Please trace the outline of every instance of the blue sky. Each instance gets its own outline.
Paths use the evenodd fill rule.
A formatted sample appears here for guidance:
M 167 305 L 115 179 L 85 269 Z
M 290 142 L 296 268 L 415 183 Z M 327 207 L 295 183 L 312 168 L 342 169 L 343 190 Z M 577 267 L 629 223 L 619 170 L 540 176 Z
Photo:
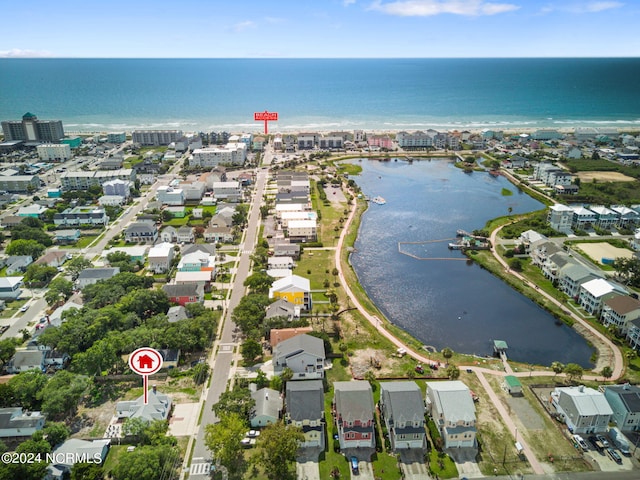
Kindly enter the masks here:
M 640 36 L 637 32 L 640 15 L 640 0 L 238 0 L 105 0 L 31 0 L 22 2 L 6 2 L 2 9 L 2 27 L 0 31 L 0 57 L 102 57 L 223 58 L 418 57 L 589 57 L 640 56 Z

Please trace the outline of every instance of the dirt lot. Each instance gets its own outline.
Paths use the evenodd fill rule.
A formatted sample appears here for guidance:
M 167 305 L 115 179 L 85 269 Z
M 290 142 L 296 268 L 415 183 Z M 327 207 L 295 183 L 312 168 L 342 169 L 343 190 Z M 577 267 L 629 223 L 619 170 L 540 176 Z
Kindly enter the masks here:
M 599 243 L 584 243 L 576 244 L 576 247 L 585 252 L 591 258 L 600 263 L 602 258 L 609 258 L 613 259 L 621 257 L 626 258 L 633 258 L 633 251 L 623 248 L 619 248 L 605 242 L 601 242 Z
M 588 172 L 580 172 L 576 174 L 580 178 L 581 182 L 590 182 L 594 180 L 608 182 L 631 182 L 636 180 L 632 177 L 630 177 L 618 172 L 596 171 L 592 171 Z
M 386 352 L 382 350 L 378 350 L 371 348 L 364 349 L 355 351 L 353 356 L 349 359 L 353 377 L 356 378 L 364 378 L 364 374 L 369 370 L 373 370 L 376 374 L 376 376 L 383 376 L 391 374 L 393 366 L 395 362 L 393 358 L 388 358 Z M 375 361 L 379 363 L 380 367 L 379 369 L 374 368 Z

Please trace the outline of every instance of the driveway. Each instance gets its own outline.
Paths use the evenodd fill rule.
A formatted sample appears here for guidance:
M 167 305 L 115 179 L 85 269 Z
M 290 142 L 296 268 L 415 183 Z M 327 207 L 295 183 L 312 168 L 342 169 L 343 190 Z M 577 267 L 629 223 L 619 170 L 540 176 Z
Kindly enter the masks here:
M 403 473 L 403 478 L 407 480 L 422 480 L 431 478 L 428 473 L 428 469 L 424 461 L 424 451 L 416 449 L 403 450 L 398 451 L 400 452 L 400 467 Z
M 460 477 L 475 478 L 479 478 L 484 476 L 481 472 L 478 463 L 476 462 L 477 450 L 472 448 L 459 448 L 455 449 L 450 449 L 444 450 L 448 453 L 455 463 Z
M 354 455 L 358 460 L 358 467 L 359 471 L 358 475 L 351 474 L 351 478 L 355 480 L 375 480 L 371 458 L 375 452 L 375 449 L 371 448 L 348 448 L 341 451 L 351 466 L 350 459 Z
M 297 460 L 296 471 L 298 480 L 320 480 L 319 466 L 318 459 L 322 449 L 318 448 L 303 448 L 299 450 Z

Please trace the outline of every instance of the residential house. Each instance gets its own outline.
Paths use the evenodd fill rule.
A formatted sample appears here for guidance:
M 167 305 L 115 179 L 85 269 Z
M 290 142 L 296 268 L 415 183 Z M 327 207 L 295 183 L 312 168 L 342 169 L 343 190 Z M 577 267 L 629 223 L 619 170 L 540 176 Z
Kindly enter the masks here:
M 104 209 L 91 206 L 89 207 L 80 207 L 68 208 L 61 213 L 54 214 L 53 220 L 56 227 L 73 226 L 77 226 L 81 225 L 88 226 L 93 226 L 100 225 L 105 226 L 108 224 L 109 218 Z
M 250 427 L 257 428 L 263 427 L 269 424 L 276 423 L 280 417 L 283 405 L 283 401 L 279 391 L 268 388 L 264 388 L 251 392 L 251 398 L 256 402 L 250 414 Z
M 187 210 L 185 206 L 184 205 L 181 205 L 177 206 L 168 206 L 164 208 L 164 212 L 165 211 L 171 214 L 172 218 L 185 218 L 187 214 Z
M 558 280 L 561 271 L 564 266 L 570 264 L 578 264 L 570 255 L 562 251 L 550 255 L 541 267 L 544 276 L 556 284 Z
M 211 226 L 206 228 L 203 234 L 204 239 L 206 242 L 217 243 L 232 243 L 235 239 L 232 228 L 223 226 Z
M 44 265 L 52 267 L 59 267 L 63 265 L 67 261 L 68 257 L 68 253 L 58 250 L 50 250 L 42 256 L 37 259 L 34 263 L 40 265 Z
M 609 281 L 599 278 L 583 283 L 580 287 L 579 292 L 578 303 L 590 314 L 597 316 L 600 314 L 603 301 L 614 296 L 629 294 L 623 288 Z
M 275 269 L 292 269 L 294 266 L 294 262 L 292 257 L 282 256 L 277 257 L 272 257 L 268 258 L 268 270 Z
M 375 436 L 374 427 L 375 423 L 373 395 L 370 383 L 366 381 L 340 381 L 334 383 L 334 395 L 333 404 L 335 412 L 335 419 L 340 447 L 341 449 L 352 448 L 375 448 Z
M 101 207 L 110 206 L 117 207 L 121 206 L 125 203 L 126 199 L 118 195 L 104 195 L 98 198 L 98 203 Z
M 113 247 L 103 251 L 100 256 L 108 262 L 107 258 L 110 254 L 115 253 L 121 253 L 125 254 L 129 256 L 131 262 L 139 262 L 144 263 L 147 252 L 149 247 L 145 245 L 137 245 L 135 246 Z
M 164 185 L 159 187 L 158 187 L 156 195 L 157 200 L 164 205 L 184 205 L 185 199 L 184 192 L 182 189 Z
M 601 322 L 608 327 L 612 325 L 618 328 L 620 334 L 626 334 L 629 329 L 629 323 L 634 320 L 640 318 L 640 301 L 630 296 L 622 295 L 615 295 L 603 301 L 601 317 Z
M 29 265 L 33 264 L 33 259 L 31 255 L 14 255 L 6 258 L 4 262 L 6 266 L 6 270 L 5 271 L 7 275 L 13 275 L 17 273 L 24 273 Z
M 627 325 L 628 329 L 626 338 L 632 348 L 636 350 L 640 349 L 640 319 L 637 318 L 628 322 Z
M 296 305 L 300 305 L 306 310 L 312 310 L 312 302 L 310 286 L 310 281 L 307 279 L 293 274 L 288 277 L 285 277 L 274 282 L 269 290 L 269 298 L 283 298 Z
M 287 230 L 289 227 L 289 222 L 299 220 L 306 220 L 317 221 L 317 213 L 313 211 L 285 211 L 280 214 L 280 223 L 283 229 Z
M 193 253 L 197 253 L 201 255 L 215 256 L 216 252 L 216 248 L 215 245 L 209 244 L 190 244 L 188 245 L 184 245 L 181 252 L 182 256 L 186 256 Z
M 288 220 L 287 234 L 290 242 L 315 242 L 317 239 L 317 224 L 315 220 Z
M 165 273 L 169 271 L 175 254 L 174 244 L 166 242 L 164 242 L 151 247 L 148 253 L 148 268 L 155 273 L 160 274 Z
M 181 227 L 177 231 L 177 242 L 182 244 L 187 243 L 195 243 L 195 229 L 186 225 Z
M 300 318 L 300 313 L 301 307 L 292 303 L 285 299 L 281 298 L 267 306 L 265 319 L 269 319 L 277 317 L 283 317 L 290 321 Z
M 640 214 L 634 210 L 623 205 L 609 207 L 616 213 L 618 217 L 616 225 L 620 228 L 632 228 L 640 223 Z
M 160 349 L 158 350 L 163 360 L 161 369 L 167 369 L 176 368 L 178 365 L 181 351 L 178 349 Z
M 14 276 L 12 277 L 0 277 L 0 300 L 6 300 L 8 299 L 13 300 L 18 299 L 22 292 L 21 287 L 23 283 L 23 276 Z
M 45 417 L 38 411 L 23 411 L 23 407 L 6 407 L 0 409 L 0 439 L 17 439 L 31 437 L 36 431 L 40 431 L 44 427 Z
M 158 230 L 156 224 L 149 222 L 134 222 L 125 229 L 125 241 L 128 243 L 155 243 L 158 237 Z
M 299 335 L 308 334 L 313 331 L 313 327 L 295 327 L 293 328 L 284 328 L 276 329 L 274 328 L 270 329 L 270 337 L 269 342 L 271 347 L 274 348 L 281 342 L 289 339 Z
M 420 389 L 414 381 L 402 381 L 400 382 L 380 382 L 380 409 L 390 438 L 391 446 L 394 451 L 406 449 L 424 449 L 426 445 L 425 416 L 425 406 Z
M 558 277 L 560 290 L 575 300 L 578 299 L 580 288 L 582 284 L 594 279 L 601 278 L 601 276 L 595 272 L 590 270 L 584 266 L 579 264 L 568 263 L 568 264 L 561 268 Z
M 36 369 L 45 372 L 45 352 L 43 349 L 35 348 L 28 348 L 16 350 L 13 356 L 5 366 L 6 371 L 10 374 L 15 374 Z
M 168 323 L 174 323 L 189 318 L 187 311 L 185 307 L 181 305 L 177 305 L 169 308 L 167 313 Z
M 178 264 L 177 269 L 180 272 L 194 272 L 207 271 L 212 272 L 212 276 L 215 276 L 215 271 L 216 267 L 215 260 L 215 255 L 211 255 L 206 252 L 196 251 L 182 255 Z
M 475 407 L 470 389 L 462 381 L 427 382 L 426 406 L 437 427 L 443 440 L 444 448 L 477 448 L 476 435 L 476 422 Z
M 24 217 L 20 217 L 16 215 L 7 215 L 0 220 L 0 225 L 5 228 L 11 228 L 13 227 L 21 224 Z
M 166 226 L 161 230 L 160 234 L 160 238 L 162 242 L 167 243 L 172 243 L 177 241 L 177 230 L 172 226 Z
M 539 240 L 532 243 L 530 247 L 530 256 L 533 264 L 541 268 L 545 263 L 549 257 L 554 254 L 562 251 L 562 248 L 555 243 L 551 241 L 547 240 Z
M 610 230 L 615 227 L 618 222 L 618 214 L 614 211 L 606 207 L 602 206 L 590 206 L 589 209 L 596 214 L 596 218 L 595 225 L 600 228 L 606 230 Z
M 243 196 L 242 187 L 240 181 L 228 181 L 224 182 L 213 182 L 213 193 L 216 199 L 219 201 L 231 202 L 236 203 L 241 201 Z
M 30 205 L 18 208 L 17 215 L 20 217 L 42 218 L 43 214 L 48 209 L 42 205 L 35 203 Z
M 162 286 L 162 289 L 165 293 L 171 302 L 183 306 L 189 303 L 202 303 L 204 300 L 204 286 L 199 284 L 195 284 L 167 284 Z
M 524 247 L 524 253 L 530 253 L 531 249 L 531 245 L 535 242 L 546 241 L 549 239 L 542 234 L 541 234 L 534 230 L 527 230 L 520 235 L 519 240 L 520 244 Z
M 62 230 L 56 230 L 54 233 L 54 242 L 61 245 L 66 244 L 72 244 L 78 241 L 81 235 L 81 231 L 78 229 L 64 229 Z
M 287 423 L 297 426 L 301 428 L 305 439 L 300 443 L 300 447 L 317 447 L 322 451 L 325 445 L 324 424 L 325 424 L 324 411 L 324 395 L 323 384 L 321 380 L 309 380 L 307 381 L 290 381 L 286 383 L 286 395 L 285 399 L 286 409 L 286 413 L 285 418 Z
M 208 270 L 200 271 L 177 271 L 175 278 L 175 284 L 194 284 L 199 285 L 203 287 L 205 291 L 209 291 L 212 278 L 213 278 L 212 271 Z
M 325 354 L 324 343 L 322 339 L 307 334 L 303 334 L 292 337 L 277 344 L 273 352 L 273 364 L 275 373 L 280 374 L 284 368 L 290 368 L 293 372 L 293 379 L 313 379 L 322 378 L 324 375 Z
M 148 392 L 147 399 L 147 403 L 145 404 L 144 394 L 132 401 L 121 401 L 116 404 L 116 415 L 118 419 L 139 418 L 146 422 L 151 422 L 155 420 L 167 420 L 170 414 L 172 406 L 171 398 L 165 394 L 159 393 L 154 385 Z
M 612 410 L 612 416 L 611 420 L 623 431 L 640 431 L 640 387 L 636 385 L 632 385 L 626 383 L 622 385 L 612 385 L 604 386 L 604 395 Z
M 47 369 L 51 368 L 56 369 L 61 369 L 67 366 L 71 359 L 70 355 L 64 352 L 53 349 L 47 347 L 44 351 L 45 352 L 44 363 L 44 367 Z
M 585 207 L 575 206 L 571 207 L 573 211 L 572 226 L 573 229 L 586 230 L 590 229 L 597 224 L 597 214 L 589 209 Z
M 549 207 L 549 211 L 547 219 L 552 229 L 562 233 L 571 233 L 574 212 L 572 208 L 561 204 L 554 204 Z
M 299 244 L 283 243 L 274 245 L 274 257 L 285 256 L 293 258 L 295 260 L 299 259 L 300 257 L 301 248 Z
M 603 393 L 588 387 L 582 386 L 572 387 L 557 387 L 551 394 L 551 400 L 552 404 L 557 410 L 571 432 L 577 434 L 606 433 L 612 416 L 613 412 Z
M 102 280 L 106 280 L 111 278 L 120 273 L 120 267 L 106 267 L 104 268 L 88 268 L 80 272 L 80 273 L 76 281 L 78 288 L 81 289 L 88 285 L 94 284 Z

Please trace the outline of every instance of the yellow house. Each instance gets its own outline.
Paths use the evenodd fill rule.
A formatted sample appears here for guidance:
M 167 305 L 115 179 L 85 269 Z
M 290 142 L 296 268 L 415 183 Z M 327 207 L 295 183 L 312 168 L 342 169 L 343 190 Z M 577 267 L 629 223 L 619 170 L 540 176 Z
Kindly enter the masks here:
M 269 298 L 284 299 L 293 304 L 302 306 L 306 310 L 311 310 L 312 306 L 312 301 L 310 289 L 310 281 L 307 279 L 293 274 L 291 275 L 280 279 L 274 282 L 269 291 Z

